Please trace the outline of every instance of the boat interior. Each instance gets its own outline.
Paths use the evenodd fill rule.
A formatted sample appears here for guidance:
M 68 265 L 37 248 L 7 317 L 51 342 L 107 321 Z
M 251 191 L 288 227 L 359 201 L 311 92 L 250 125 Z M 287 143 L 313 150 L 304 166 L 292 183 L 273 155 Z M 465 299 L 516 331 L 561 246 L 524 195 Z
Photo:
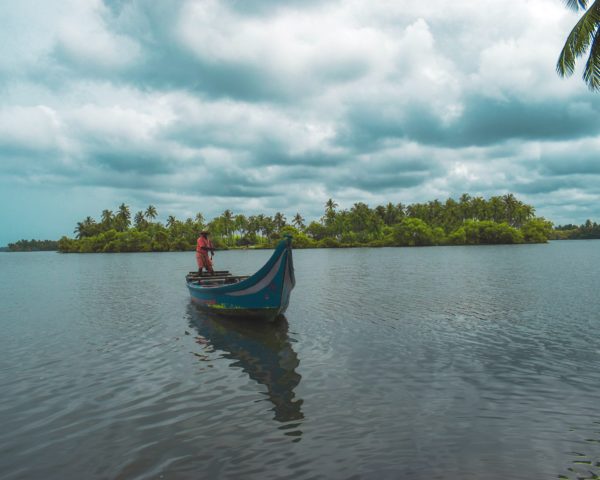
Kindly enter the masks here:
M 212 273 L 206 272 L 202 272 L 202 274 L 198 274 L 198 272 L 189 272 L 186 276 L 186 282 L 191 283 L 205 287 L 213 287 L 237 283 L 250 277 L 246 276 L 233 275 L 228 271 L 222 270 L 220 271 L 215 271 Z

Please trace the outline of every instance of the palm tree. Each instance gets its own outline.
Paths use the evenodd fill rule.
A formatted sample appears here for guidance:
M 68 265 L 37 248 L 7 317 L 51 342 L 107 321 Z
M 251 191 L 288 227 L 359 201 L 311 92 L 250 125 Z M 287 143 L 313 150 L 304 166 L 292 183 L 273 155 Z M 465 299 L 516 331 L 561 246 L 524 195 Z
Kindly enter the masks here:
M 502 197 L 498 196 L 494 196 L 489 199 L 488 204 L 488 218 L 493 221 L 498 223 L 502 222 L 506 220 L 505 211 L 505 205 Z
M 123 203 L 119 206 L 119 211 L 115 217 L 117 225 L 117 230 L 121 231 L 125 231 L 130 225 L 130 220 L 131 216 L 130 211 L 128 206 Z
M 286 219 L 283 213 L 280 212 L 276 212 L 273 218 L 274 226 L 277 232 L 279 232 L 286 224 Z
M 483 197 L 479 196 L 471 199 L 471 215 L 470 220 L 483 220 L 487 219 L 486 214 L 486 208 L 487 202 Z
M 330 198 L 326 203 L 325 206 L 326 210 L 326 214 L 328 214 L 335 211 L 335 207 L 336 208 L 339 206 L 334 200 Z
M 113 219 L 113 212 L 110 210 L 105 209 L 104 211 L 103 209 L 101 216 L 101 220 L 102 226 L 104 230 L 108 230 L 111 227 Z
M 94 236 L 96 234 L 97 226 L 96 222 L 92 217 L 88 216 L 84 220 L 83 222 L 77 222 L 77 225 L 74 231 L 78 239 Z
M 304 224 L 305 220 L 301 215 L 298 211 L 291 222 L 300 230 L 302 230 L 303 229 L 305 225 Z
M 249 236 L 254 237 L 259 230 L 259 221 L 257 217 L 257 216 L 252 215 L 248 217 L 247 222 L 247 232 Z
M 328 226 L 332 224 L 336 214 L 335 210 L 338 206 L 338 205 L 334 200 L 330 198 L 326 203 L 325 206 L 325 214 L 323 218 L 324 223 Z
M 176 222 L 177 221 L 175 216 L 171 215 L 169 215 L 167 219 L 166 224 L 167 228 L 172 229 Z
M 222 220 L 222 225 L 224 232 L 225 236 L 231 239 L 231 235 L 234 229 L 234 216 L 232 210 L 226 209 L 221 216 Z
M 263 216 L 261 228 L 262 231 L 267 240 L 270 239 L 270 238 L 272 234 L 275 230 L 275 223 L 272 216 Z
M 574 27 L 570 33 L 561 52 L 556 66 L 558 74 L 563 77 L 572 75 L 574 71 L 577 58 L 583 56 L 589 51 L 589 55 L 584 69 L 583 78 L 585 82 L 591 90 L 600 90 L 600 0 L 595 0 L 591 3 L 590 0 L 566 0 L 567 6 L 575 11 L 584 10 L 584 14 Z
M 385 206 L 385 211 L 383 219 L 384 219 L 384 223 L 388 226 L 395 224 L 398 218 L 398 213 L 396 208 L 391 202 L 387 202 L 389 203 Z
M 507 222 L 510 226 L 515 226 L 514 221 L 515 213 L 518 207 L 520 202 L 516 199 L 512 193 L 510 193 L 503 196 L 502 200 L 504 204 L 505 212 L 505 218 Z
M 157 217 L 157 212 L 156 208 L 152 205 L 149 205 L 146 210 L 144 214 L 146 218 L 153 220 L 154 219 Z
M 245 216 L 246 215 L 240 214 L 239 214 L 235 216 L 234 221 L 234 227 L 237 232 L 243 237 L 244 237 L 248 229 L 248 221 Z
M 134 219 L 134 223 L 135 227 L 139 230 L 142 230 L 146 225 L 146 221 L 144 216 L 144 212 L 140 211 L 139 211 L 135 214 Z
M 77 239 L 80 239 L 86 236 L 85 231 L 85 224 L 84 226 L 83 222 L 77 222 L 76 228 L 75 228 L 73 233 L 75 234 Z

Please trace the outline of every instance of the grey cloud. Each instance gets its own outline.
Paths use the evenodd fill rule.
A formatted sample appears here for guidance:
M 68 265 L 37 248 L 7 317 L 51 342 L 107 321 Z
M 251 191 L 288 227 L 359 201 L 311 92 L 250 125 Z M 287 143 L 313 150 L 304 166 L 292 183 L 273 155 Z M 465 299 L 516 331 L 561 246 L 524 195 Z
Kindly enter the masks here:
M 527 194 L 547 194 L 565 189 L 578 188 L 585 186 L 585 182 L 571 178 L 542 178 L 533 181 L 521 183 L 516 183 L 512 188 L 516 193 Z
M 333 154 L 325 151 L 311 150 L 300 153 L 291 153 L 281 148 L 269 148 L 268 144 L 262 144 L 259 148 L 255 150 L 251 163 L 255 166 L 267 165 L 286 166 L 295 166 L 302 165 L 308 167 L 329 167 L 339 165 L 346 162 L 348 158 L 345 154 Z
M 600 175 L 600 153 L 593 151 L 576 151 L 563 154 L 545 155 L 540 167 L 540 172 L 549 175 L 580 175 L 584 174 L 595 175 Z
M 392 190 L 417 186 L 423 184 L 430 176 L 425 173 L 398 173 L 396 174 L 374 173 L 367 170 L 362 174 L 356 175 L 345 175 L 335 182 L 329 182 L 329 184 L 334 184 L 339 187 L 341 184 L 347 187 L 353 187 L 370 192 L 379 192 L 381 193 Z
M 600 162 L 598 152 L 600 98 L 581 90 L 552 86 L 560 80 L 549 77 L 539 84 L 538 64 L 533 65 L 531 92 L 526 79 L 514 87 L 511 75 L 489 89 L 480 85 L 495 78 L 480 57 L 514 35 L 522 46 L 528 40 L 512 24 L 486 35 L 482 25 L 465 28 L 457 23 L 457 14 L 425 16 L 412 38 L 405 28 L 418 20 L 403 12 L 422 8 L 407 3 L 400 9 L 386 4 L 396 15 L 388 19 L 376 2 L 362 4 L 357 10 L 352 2 L 308 0 L 222 0 L 229 26 L 224 33 L 225 50 L 233 48 L 233 54 L 218 56 L 186 44 L 180 16 L 184 1 L 104 0 L 108 9 L 100 9 L 102 26 L 119 41 L 135 47 L 129 61 L 95 64 L 77 49 L 50 27 L 43 38 L 58 38 L 48 55 L 18 63 L 18 70 L 0 70 L 0 84 L 6 105 L 45 105 L 55 113 L 56 124 L 43 142 L 28 119 L 21 121 L 23 129 L 13 130 L 14 118 L 5 123 L 7 141 L 0 147 L 0 172 L 25 181 L 29 176 L 54 175 L 51 182 L 88 191 L 114 190 L 121 201 L 124 196 L 153 200 L 167 197 L 170 205 L 186 205 L 187 199 L 203 199 L 206 216 L 250 201 L 268 211 L 278 210 L 322 213 L 322 203 L 330 196 L 349 205 L 357 201 L 421 201 L 468 192 L 487 196 L 512 191 L 534 201 L 539 213 L 572 215 L 572 222 L 593 211 L 590 198 L 599 199 Z M 332 31 L 323 31 L 324 45 L 284 37 L 299 53 L 298 61 L 275 49 L 271 57 L 258 58 L 252 46 L 244 57 L 226 39 L 239 20 L 254 28 L 288 10 L 297 11 L 305 22 L 325 11 L 327 18 L 315 17 L 315 25 L 338 27 L 345 34 L 368 31 L 368 49 L 337 54 L 338 43 L 327 40 Z M 77 34 L 87 33 L 67 14 L 61 15 Z M 35 85 L 13 97 L 12 85 Z M 460 115 L 442 120 L 443 114 L 462 106 Z M 15 131 L 30 133 L 25 142 L 15 142 Z M 472 12 L 469 2 L 459 2 L 459 12 Z M 430 31 L 432 48 L 422 45 Z M 468 52 L 454 52 L 457 45 L 468 47 Z M 434 80 L 422 73 L 431 67 Z M 346 18 L 351 23 L 346 31 L 342 24 Z M 526 54 L 519 65 L 529 65 Z M 300 37 L 311 29 L 298 29 Z M 481 43 L 471 41 L 481 33 Z
M 600 112 L 600 102 L 589 100 L 587 109 L 574 111 L 568 103 L 556 102 L 550 99 L 540 102 L 525 102 L 519 99 L 511 99 L 504 101 L 473 97 L 468 104 L 463 117 L 464 121 L 459 122 L 455 130 L 463 144 L 489 144 L 515 138 L 528 140 L 561 139 L 575 139 L 600 133 L 600 126 L 595 120 Z
M 271 14 L 285 8 L 305 9 L 324 4 L 338 3 L 338 0 L 255 0 L 251 1 L 241 0 L 225 0 L 225 3 L 231 8 L 243 14 L 250 15 L 260 15 Z
M 541 102 L 527 102 L 514 98 L 503 101 L 474 95 L 465 100 L 464 110 L 460 118 L 446 124 L 439 118 L 428 104 L 418 100 L 408 105 L 398 105 L 395 109 L 381 103 L 353 105 L 348 116 L 346 126 L 341 132 L 340 141 L 359 150 L 367 150 L 373 148 L 385 140 L 391 138 L 402 138 L 425 144 L 453 147 L 478 146 L 486 146 L 515 139 L 526 140 L 565 139 L 575 139 L 600 133 L 600 125 L 596 120 L 600 112 L 600 101 L 589 99 L 583 102 L 587 108 L 575 109 L 567 103 L 548 100 Z
M 92 151 L 88 152 L 88 161 L 102 168 L 108 169 L 116 174 L 120 174 L 124 172 L 130 172 L 145 175 L 167 174 L 176 172 L 179 162 L 175 161 L 167 155 L 149 151 L 145 152 L 120 150 L 120 151 L 108 148 L 106 150 L 95 152 Z
M 50 81 L 59 89 L 74 75 L 83 78 L 94 79 L 103 78 L 109 81 L 126 85 L 132 84 L 145 89 L 182 89 L 202 95 L 208 98 L 231 98 L 247 102 L 294 103 L 299 97 L 319 93 L 323 84 L 344 83 L 360 77 L 367 72 L 368 67 L 364 59 L 329 58 L 317 65 L 311 65 L 311 70 L 296 76 L 280 76 L 264 62 L 214 60 L 200 57 L 184 46 L 175 34 L 181 9 L 186 2 L 142 2 L 132 1 L 106 1 L 111 13 L 103 18 L 107 30 L 130 40 L 141 48 L 139 59 L 129 65 L 112 67 L 74 57 L 60 42 L 55 45 L 50 55 L 50 62 L 42 68 L 50 71 Z M 242 11 L 262 11 L 258 9 L 259 3 L 266 5 L 273 2 L 244 2 L 254 4 L 249 9 L 236 2 L 231 2 L 231 6 Z M 288 5 L 304 5 L 305 2 L 288 2 Z M 276 2 L 282 9 L 283 4 Z

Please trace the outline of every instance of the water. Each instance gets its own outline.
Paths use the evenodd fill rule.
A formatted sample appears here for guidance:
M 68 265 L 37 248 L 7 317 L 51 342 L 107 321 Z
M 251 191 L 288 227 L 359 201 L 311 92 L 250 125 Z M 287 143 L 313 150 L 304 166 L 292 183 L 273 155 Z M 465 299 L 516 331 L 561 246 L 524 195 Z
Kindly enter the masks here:
M 31 478 L 60 479 L 238 478 L 493 479 L 595 478 L 600 472 L 600 240 L 543 245 L 294 251 L 297 283 L 285 321 L 275 325 L 251 325 L 207 319 L 191 305 L 182 275 L 194 266 L 193 253 L 64 255 L 52 253 L 0 254 L 0 471 L 3 479 Z M 269 257 L 269 251 L 231 251 L 216 254 L 217 267 L 252 273 Z

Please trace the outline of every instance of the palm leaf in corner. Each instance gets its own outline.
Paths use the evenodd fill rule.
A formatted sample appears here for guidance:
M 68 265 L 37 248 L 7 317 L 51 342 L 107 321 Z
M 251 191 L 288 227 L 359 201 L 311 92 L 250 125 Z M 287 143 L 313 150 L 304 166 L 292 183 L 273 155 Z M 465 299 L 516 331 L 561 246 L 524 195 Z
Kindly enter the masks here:
M 600 0 L 595 0 L 590 4 L 589 0 L 566 0 L 567 7 L 576 10 L 585 10 L 585 12 L 570 33 L 561 52 L 556 66 L 558 74 L 563 77 L 572 75 L 574 72 L 577 58 L 584 56 L 589 49 L 589 56 L 584 69 L 583 78 L 585 82 L 591 90 L 600 90 Z

